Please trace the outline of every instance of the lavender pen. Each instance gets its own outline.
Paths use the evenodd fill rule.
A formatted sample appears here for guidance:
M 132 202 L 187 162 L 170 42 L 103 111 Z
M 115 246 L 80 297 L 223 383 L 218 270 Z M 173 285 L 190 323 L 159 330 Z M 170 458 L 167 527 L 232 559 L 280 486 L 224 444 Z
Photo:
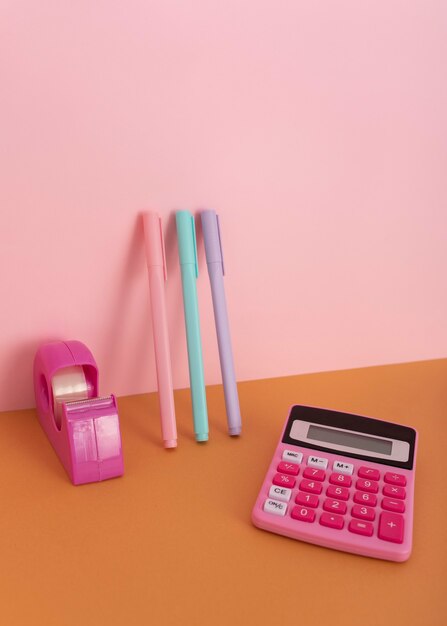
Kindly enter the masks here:
M 228 317 L 223 279 L 224 269 L 219 223 L 219 219 L 214 210 L 201 211 L 201 219 L 208 271 L 210 280 L 218 344 L 227 416 L 229 435 L 241 435 L 241 418 L 235 374 Z

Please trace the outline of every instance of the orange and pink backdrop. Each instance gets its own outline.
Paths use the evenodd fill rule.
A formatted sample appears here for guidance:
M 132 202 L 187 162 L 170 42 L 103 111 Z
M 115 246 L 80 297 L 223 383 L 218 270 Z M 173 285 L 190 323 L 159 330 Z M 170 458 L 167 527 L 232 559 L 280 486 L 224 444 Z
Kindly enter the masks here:
M 221 215 L 227 276 L 226 283 L 238 379 L 248 379 L 446 356 L 447 348 L 447 80 L 447 4 L 439 0 L 359 2 L 354 0 L 316 2 L 247 0 L 89 2 L 5 0 L 0 9 L 0 409 L 33 406 L 32 358 L 41 341 L 62 338 L 79 338 L 91 348 L 99 364 L 103 391 L 127 394 L 156 389 L 144 250 L 139 213 L 146 208 L 158 209 L 164 218 L 169 279 L 167 290 L 175 387 L 189 385 L 173 210 L 215 208 Z M 198 282 L 207 384 L 221 381 L 206 266 L 199 232 L 200 277 Z

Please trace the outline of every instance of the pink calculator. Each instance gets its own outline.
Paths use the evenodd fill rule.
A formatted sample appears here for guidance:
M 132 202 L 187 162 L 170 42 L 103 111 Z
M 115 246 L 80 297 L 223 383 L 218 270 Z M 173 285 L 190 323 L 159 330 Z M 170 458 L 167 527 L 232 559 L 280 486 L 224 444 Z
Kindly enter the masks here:
M 289 537 L 322 546 L 366 556 L 395 561 L 405 561 L 411 555 L 412 541 L 415 461 L 417 444 L 417 433 L 413 428 L 371 418 L 324 409 L 295 405 L 290 412 L 252 513 L 252 520 L 257 527 Z

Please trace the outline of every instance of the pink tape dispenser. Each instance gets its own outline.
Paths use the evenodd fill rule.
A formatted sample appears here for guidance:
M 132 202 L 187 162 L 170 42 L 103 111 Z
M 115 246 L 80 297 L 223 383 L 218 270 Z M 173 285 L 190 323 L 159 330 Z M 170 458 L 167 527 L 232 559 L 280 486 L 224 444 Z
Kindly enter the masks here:
M 34 362 L 34 386 L 37 410 L 40 423 L 64 466 L 71 480 L 75 485 L 105 480 L 122 475 L 124 470 L 118 412 L 115 396 L 98 397 L 98 371 L 96 363 L 89 349 L 79 341 L 58 341 L 42 345 L 37 351 Z

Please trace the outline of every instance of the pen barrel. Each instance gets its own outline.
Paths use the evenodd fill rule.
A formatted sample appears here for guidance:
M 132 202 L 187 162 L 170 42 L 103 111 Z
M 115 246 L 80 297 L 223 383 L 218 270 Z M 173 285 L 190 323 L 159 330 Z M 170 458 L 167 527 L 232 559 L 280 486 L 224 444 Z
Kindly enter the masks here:
M 162 441 L 172 443 L 177 440 L 177 434 L 172 379 L 169 339 L 166 312 L 163 269 L 158 266 L 148 267 L 152 319 L 158 390 L 161 419 Z
M 195 271 L 193 264 L 181 265 L 182 285 L 184 305 L 186 334 L 188 351 L 188 360 L 192 401 L 194 425 L 195 434 L 199 436 L 201 440 L 205 440 L 205 435 L 208 436 L 208 421 L 203 362 L 199 314 L 197 300 L 197 291 Z
M 209 263 L 208 267 L 217 335 L 219 354 L 224 390 L 226 408 L 229 432 L 233 435 L 240 434 L 241 430 L 241 418 L 240 409 L 233 358 L 231 339 L 222 271 L 222 265 L 219 263 Z

